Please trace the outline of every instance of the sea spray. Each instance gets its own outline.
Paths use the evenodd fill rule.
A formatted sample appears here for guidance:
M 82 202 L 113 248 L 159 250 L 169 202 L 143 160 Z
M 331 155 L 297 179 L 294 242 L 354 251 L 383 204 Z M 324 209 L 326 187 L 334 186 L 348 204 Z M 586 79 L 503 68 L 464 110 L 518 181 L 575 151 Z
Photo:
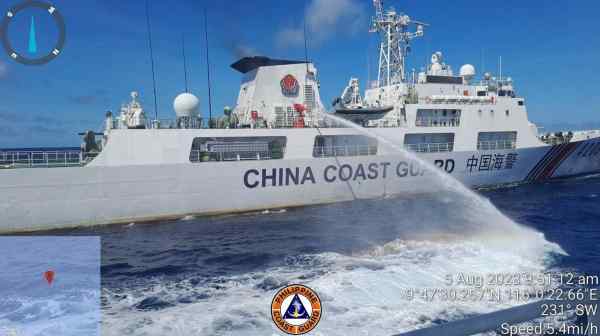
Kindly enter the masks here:
M 548 242 L 544 239 L 543 235 L 516 223 L 499 211 L 491 202 L 465 186 L 459 181 L 432 164 L 428 162 L 389 139 L 377 133 L 331 113 L 320 113 L 320 115 L 375 139 L 389 148 L 396 154 L 400 155 L 407 159 L 418 163 L 428 171 L 433 178 L 424 180 L 427 183 L 435 185 L 433 189 L 437 189 L 437 194 L 433 197 L 439 197 L 449 203 L 445 210 L 446 215 L 426 222 L 419 226 L 420 231 L 427 234 L 462 233 L 461 235 L 480 234 L 487 239 L 494 239 L 502 236 L 519 237 L 525 240 L 529 247 L 538 246 L 543 249 L 548 246 Z M 417 218 L 423 214 L 425 218 L 431 215 L 431 209 L 419 209 L 417 204 L 415 220 L 422 221 Z M 426 190 L 432 189 L 421 185 Z
M 378 135 L 355 126 L 358 130 L 397 150 L 397 154 L 418 162 L 432 172 L 428 183 L 434 184 L 438 192 L 417 196 L 365 200 L 296 209 L 280 214 L 229 217 L 218 219 L 193 219 L 182 236 L 154 238 L 164 246 L 159 260 L 167 260 L 169 265 L 180 260 L 182 271 L 174 275 L 161 273 L 162 264 L 124 268 L 119 265 L 121 258 L 113 242 L 114 272 L 111 288 L 104 291 L 105 312 L 103 322 L 103 335 L 185 335 L 192 334 L 215 335 L 276 335 L 268 310 L 272 297 L 280 287 L 293 283 L 301 283 L 314 289 L 323 301 L 324 316 L 316 332 L 325 335 L 389 335 L 449 320 L 455 320 L 524 303 L 508 300 L 494 301 L 492 296 L 467 297 L 463 300 L 449 296 L 436 298 L 426 293 L 438 289 L 443 291 L 479 289 L 468 285 L 449 285 L 446 279 L 487 277 L 496 273 L 537 275 L 552 270 L 552 254 L 563 253 L 560 247 L 547 241 L 541 233 L 517 224 L 504 215 L 485 198 L 478 195 L 445 173 Z M 124 238 L 121 250 L 129 254 L 133 246 Z M 126 269 L 130 282 L 117 281 Z M 525 293 L 534 290 L 529 286 L 519 286 Z M 488 286 L 492 293 L 503 288 Z M 145 251 L 142 245 L 133 250 Z

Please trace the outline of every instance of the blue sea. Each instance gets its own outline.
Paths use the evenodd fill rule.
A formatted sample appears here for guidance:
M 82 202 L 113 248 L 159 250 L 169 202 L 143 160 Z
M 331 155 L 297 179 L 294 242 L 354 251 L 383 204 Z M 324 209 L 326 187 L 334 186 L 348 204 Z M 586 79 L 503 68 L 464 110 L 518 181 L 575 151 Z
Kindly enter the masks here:
M 334 204 L 215 217 L 188 217 L 161 223 L 140 223 L 48 232 L 42 234 L 100 236 L 102 246 L 101 285 L 102 335 L 281 335 L 270 319 L 270 304 L 275 292 L 285 284 L 298 283 L 309 286 L 318 293 L 323 303 L 323 317 L 312 335 L 388 335 L 513 306 L 516 302 L 479 299 L 457 300 L 439 298 L 431 300 L 406 294 L 411 290 L 447 287 L 446 278 L 460 275 L 572 273 L 600 276 L 600 175 L 477 191 L 482 197 L 461 196 L 452 191 L 426 196 L 362 200 Z M 538 289 L 528 284 L 520 284 L 526 290 Z

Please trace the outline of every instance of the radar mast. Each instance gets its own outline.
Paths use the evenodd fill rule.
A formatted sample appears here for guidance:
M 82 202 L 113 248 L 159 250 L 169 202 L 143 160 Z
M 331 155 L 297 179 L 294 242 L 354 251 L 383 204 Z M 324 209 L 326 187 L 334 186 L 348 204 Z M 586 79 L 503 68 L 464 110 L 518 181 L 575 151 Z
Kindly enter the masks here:
M 402 13 L 398 14 L 393 7 L 384 12 L 383 4 L 383 0 L 373 0 L 376 14 L 373 18 L 371 27 L 369 32 L 374 33 L 379 33 L 380 37 L 379 60 L 378 85 L 380 87 L 397 84 L 406 80 L 405 61 L 406 56 L 410 50 L 409 44 L 412 39 L 423 36 L 424 32 L 424 27 L 429 25 L 424 23 L 412 20 L 409 16 Z M 416 31 L 412 32 L 408 30 L 412 25 L 416 25 Z

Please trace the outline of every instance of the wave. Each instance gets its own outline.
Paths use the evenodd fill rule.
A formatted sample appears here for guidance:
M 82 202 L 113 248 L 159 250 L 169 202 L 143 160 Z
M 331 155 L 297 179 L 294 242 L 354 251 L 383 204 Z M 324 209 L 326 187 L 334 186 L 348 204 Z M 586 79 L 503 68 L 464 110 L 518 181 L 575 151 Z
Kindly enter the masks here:
M 560 247 L 546 241 L 541 234 L 524 229 L 521 236 L 481 235 L 464 240 L 444 237 L 428 240 L 396 240 L 349 254 L 327 252 L 286 257 L 281 265 L 259 272 L 253 272 L 227 277 L 205 278 L 191 274 L 186 279 L 177 281 L 155 278 L 146 285 L 114 291 L 104 290 L 104 306 L 103 335 L 132 335 L 161 334 L 180 335 L 199 334 L 222 335 L 259 335 L 278 334 L 270 318 L 269 308 L 273 295 L 279 288 L 292 283 L 302 283 L 316 290 L 323 302 L 323 317 L 317 331 L 327 335 L 345 335 L 362 331 L 371 334 L 392 334 L 424 326 L 508 307 L 519 303 L 476 300 L 464 302 L 450 300 L 430 301 L 417 295 L 409 299 L 408 290 L 422 290 L 426 288 L 454 288 L 447 285 L 448 275 L 483 276 L 499 272 L 519 274 L 540 274 L 552 267 L 554 256 L 564 254 Z
M 85 290 L 64 290 L 57 294 L 50 297 L 37 298 L 27 297 L 4 297 L 0 299 L 0 325 L 4 327 L 6 334 L 13 333 L 17 335 L 100 335 L 100 293 L 96 290 Z

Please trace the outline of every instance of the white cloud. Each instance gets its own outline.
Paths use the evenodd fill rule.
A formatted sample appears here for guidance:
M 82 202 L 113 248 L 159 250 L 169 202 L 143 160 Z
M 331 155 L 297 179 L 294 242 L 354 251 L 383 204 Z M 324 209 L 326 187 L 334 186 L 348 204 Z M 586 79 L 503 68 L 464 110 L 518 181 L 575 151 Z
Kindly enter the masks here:
M 367 23 L 367 8 L 357 0 L 312 0 L 306 9 L 305 13 L 307 33 L 307 38 L 310 45 L 318 45 L 341 34 L 350 35 L 366 28 Z M 279 47 L 300 46 L 304 44 L 304 33 L 303 22 L 299 22 L 297 26 L 288 27 L 278 32 L 276 36 L 276 42 Z

